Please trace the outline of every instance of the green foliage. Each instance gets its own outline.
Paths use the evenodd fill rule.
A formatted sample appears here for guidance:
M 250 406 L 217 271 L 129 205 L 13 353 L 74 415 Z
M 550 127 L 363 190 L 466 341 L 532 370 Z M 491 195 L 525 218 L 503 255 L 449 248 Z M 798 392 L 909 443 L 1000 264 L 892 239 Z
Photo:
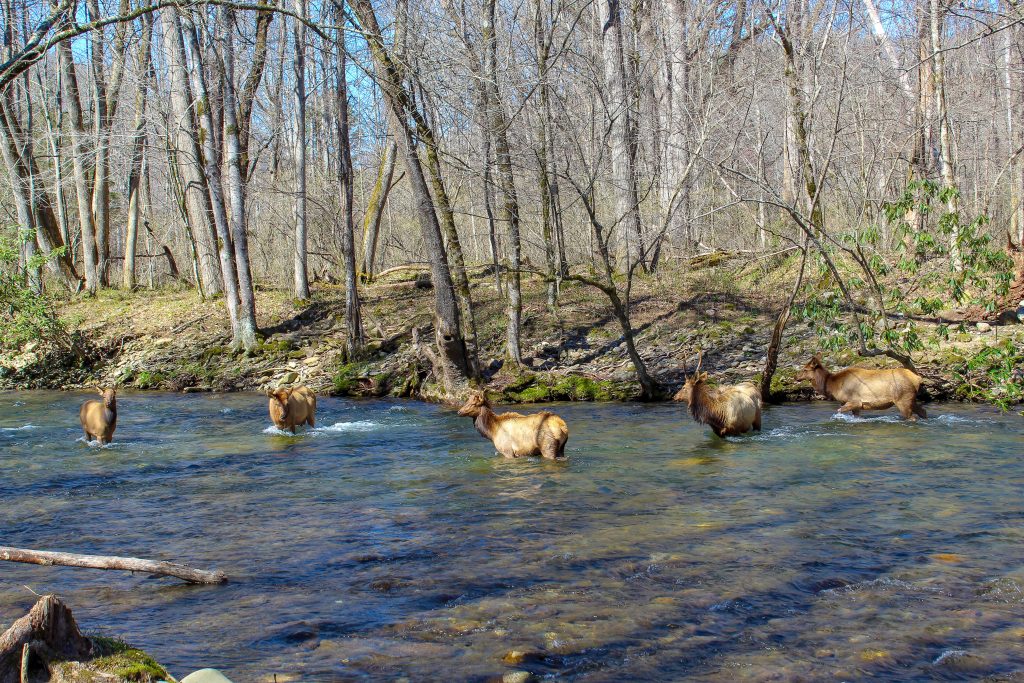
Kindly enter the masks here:
M 861 334 L 867 348 L 884 348 L 910 357 L 926 347 L 916 316 L 933 316 L 941 310 L 971 306 L 994 310 L 999 297 L 1008 292 L 1013 264 L 1001 249 L 995 248 L 985 229 L 989 219 L 983 214 L 966 221 L 958 211 L 949 210 L 959 196 L 955 188 L 944 188 L 929 180 L 911 181 L 896 200 L 885 204 L 882 211 L 891 228 L 891 243 L 886 245 L 880 225 L 874 225 L 837 236 L 843 248 L 825 247 L 860 314 L 859 330 L 848 316 L 848 304 L 823 254 L 816 254 L 819 278 L 807 285 L 809 297 L 796 314 L 814 322 L 822 349 L 835 350 L 858 346 Z M 908 216 L 921 216 L 923 228 L 909 223 Z M 949 329 L 939 328 L 939 339 L 948 338 Z
M 160 372 L 142 371 L 135 377 L 135 384 L 138 389 L 154 389 L 159 387 L 164 380 L 163 376 Z
M 975 355 L 955 365 L 954 374 L 959 386 L 957 391 L 960 398 L 975 401 L 986 401 L 997 405 L 1005 411 L 1012 405 L 1024 402 L 1024 350 L 1011 339 L 1007 339 L 1000 344 L 984 348 Z
M 352 393 L 360 387 L 360 378 L 365 377 L 366 367 L 366 363 L 345 363 L 338 366 L 332 378 L 333 390 L 336 395 L 347 395 Z
M 67 330 L 58 317 L 53 300 L 49 296 L 35 292 L 27 285 L 23 273 L 19 272 L 19 248 L 21 243 L 34 238 L 30 231 L 21 231 L 14 235 L 0 234 L 0 340 L 4 348 L 18 349 L 29 341 L 44 341 L 67 346 L 68 337 Z M 59 256 L 64 252 L 63 247 L 50 253 L 36 253 L 27 265 L 31 271 L 41 267 L 49 260 Z
M 105 673 L 114 675 L 123 680 L 141 683 L 146 683 L 159 680 L 170 680 L 168 672 L 146 653 L 130 646 L 120 640 L 97 636 L 91 638 L 98 656 L 90 662 L 90 665 Z

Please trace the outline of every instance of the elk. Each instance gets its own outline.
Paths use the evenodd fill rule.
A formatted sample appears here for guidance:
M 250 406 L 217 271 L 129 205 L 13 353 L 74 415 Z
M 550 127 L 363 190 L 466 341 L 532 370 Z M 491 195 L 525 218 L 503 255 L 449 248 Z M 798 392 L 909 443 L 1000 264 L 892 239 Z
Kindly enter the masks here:
M 719 437 L 744 434 L 752 429 L 761 431 L 761 395 L 759 389 L 751 383 L 711 387 L 707 385 L 708 373 L 700 371 L 702 356 L 702 351 L 698 357 L 696 372 L 687 378 L 682 388 L 674 395 L 673 400 L 687 403 L 690 415 L 696 422 L 710 426 L 713 432 Z
M 315 427 L 316 399 L 315 394 L 303 385 L 289 389 L 279 389 L 267 392 L 269 399 L 269 411 L 270 417 L 275 426 L 282 431 L 290 429 L 293 434 L 296 434 L 296 425 L 307 424 L 311 427 Z
M 116 395 L 116 389 L 112 387 L 106 388 L 96 387 L 97 393 L 101 396 L 102 400 L 91 399 L 84 402 L 80 409 L 80 420 L 86 441 L 96 440 L 105 445 L 110 443 L 116 427 L 117 416 Z
M 911 370 L 903 368 L 891 369 L 847 368 L 836 373 L 830 373 L 824 365 L 820 354 L 815 354 L 795 377 L 799 381 L 810 380 L 818 393 L 829 399 L 842 402 L 839 412 L 852 414 L 858 416 L 862 410 L 883 410 L 896 405 L 904 419 L 914 420 L 927 417 L 926 411 L 916 402 L 916 395 L 923 379 Z
M 492 441 L 497 451 L 507 458 L 540 455 L 548 459 L 564 458 L 564 451 L 568 436 L 568 429 L 564 420 L 550 412 L 545 411 L 528 415 L 513 413 L 496 414 L 483 391 L 475 391 L 458 411 L 459 415 L 473 418 L 476 429 L 484 437 Z

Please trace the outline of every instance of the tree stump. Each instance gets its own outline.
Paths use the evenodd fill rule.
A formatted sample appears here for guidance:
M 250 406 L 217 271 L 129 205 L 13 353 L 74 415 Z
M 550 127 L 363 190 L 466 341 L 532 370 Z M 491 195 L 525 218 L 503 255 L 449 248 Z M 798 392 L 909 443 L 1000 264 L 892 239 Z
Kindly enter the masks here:
M 70 609 L 56 596 L 47 595 L 40 598 L 29 613 L 17 620 L 0 638 L 0 683 L 19 683 L 22 679 L 23 654 L 27 645 L 31 652 L 43 652 L 49 657 L 77 661 L 90 657 L 92 650 L 92 642 L 81 634 Z

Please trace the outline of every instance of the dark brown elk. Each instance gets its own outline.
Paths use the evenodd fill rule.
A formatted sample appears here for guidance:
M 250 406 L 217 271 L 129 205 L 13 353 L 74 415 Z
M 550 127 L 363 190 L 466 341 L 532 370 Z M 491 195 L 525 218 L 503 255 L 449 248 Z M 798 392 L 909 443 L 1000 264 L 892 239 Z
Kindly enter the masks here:
M 708 425 L 718 437 L 743 434 L 753 429 L 761 431 L 761 395 L 759 389 L 751 383 L 713 387 L 707 384 L 708 372 L 701 372 L 702 355 L 700 353 L 695 373 L 686 379 L 684 386 L 674 395 L 673 400 L 687 403 L 691 417 L 699 423 Z
M 304 385 L 289 389 L 279 389 L 275 391 L 268 391 L 270 417 L 275 426 L 282 431 L 289 430 L 294 434 L 297 426 L 305 423 L 311 427 L 315 427 L 316 395 Z
M 475 391 L 458 411 L 459 415 L 471 417 L 478 432 L 493 443 L 496 450 L 507 458 L 539 455 L 549 459 L 564 457 L 564 451 L 568 436 L 567 424 L 558 416 L 546 411 L 528 415 L 513 413 L 496 414 L 490 402 L 482 391 Z
M 80 409 L 80 419 L 86 441 L 96 440 L 103 444 L 109 444 L 115 431 L 117 418 L 116 393 L 115 388 L 104 388 L 96 387 L 97 392 L 102 396 L 101 400 L 91 399 L 84 402 Z
M 818 393 L 829 399 L 843 402 L 838 412 L 857 414 L 864 410 L 883 410 L 896 405 L 904 419 L 914 420 L 927 417 L 926 411 L 917 403 L 916 396 L 923 379 L 911 370 L 903 368 L 891 369 L 847 368 L 836 373 L 830 373 L 823 363 L 820 354 L 816 354 L 795 377 L 799 381 L 810 380 Z

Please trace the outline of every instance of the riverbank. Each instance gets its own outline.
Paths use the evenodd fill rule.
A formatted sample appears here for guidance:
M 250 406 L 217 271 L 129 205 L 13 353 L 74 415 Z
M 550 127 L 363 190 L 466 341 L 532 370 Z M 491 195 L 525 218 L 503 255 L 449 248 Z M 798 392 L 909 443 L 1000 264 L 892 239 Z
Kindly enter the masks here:
M 94 298 L 76 298 L 60 303 L 59 312 L 74 340 L 74 352 L 47 348 L 37 343 L 0 352 L 0 389 L 35 388 L 73 389 L 96 384 L 179 391 L 260 391 L 283 384 L 302 383 L 325 395 L 417 397 L 426 371 L 413 349 L 411 335 L 414 326 L 424 332 L 431 327 L 433 292 L 416 286 L 416 270 L 401 270 L 363 288 L 363 317 L 369 343 L 365 358 L 350 364 L 344 355 L 343 289 L 329 284 L 318 284 L 310 301 L 295 301 L 284 291 L 258 290 L 257 303 L 262 340 L 253 354 L 232 352 L 223 300 L 201 300 L 193 290 L 104 291 Z M 792 277 L 785 263 L 769 268 L 757 260 L 725 259 L 699 268 L 663 268 L 657 276 L 638 276 L 632 289 L 632 315 L 639 350 L 654 378 L 669 391 L 680 385 L 699 348 L 704 350 L 704 369 L 721 382 L 758 379 L 772 326 Z M 602 293 L 579 283 L 564 283 L 557 311 L 546 306 L 546 284 L 539 278 L 524 278 L 523 346 L 524 368 L 513 372 L 503 361 L 504 305 L 491 276 L 481 272 L 472 279 L 481 361 L 488 386 L 506 402 L 539 402 L 557 400 L 632 400 L 640 394 L 617 324 Z M 1019 370 L 1020 349 L 1024 346 L 1024 326 L 977 325 L 969 320 L 943 336 L 937 323 L 919 322 L 924 348 L 914 357 L 931 398 L 970 400 L 985 396 L 1020 397 L 1024 376 Z M 787 330 L 773 389 L 790 401 L 812 398 L 811 388 L 794 380 L 796 367 L 823 347 L 813 322 L 794 316 Z M 893 364 L 889 359 L 860 359 L 853 350 L 824 354 L 831 366 Z

